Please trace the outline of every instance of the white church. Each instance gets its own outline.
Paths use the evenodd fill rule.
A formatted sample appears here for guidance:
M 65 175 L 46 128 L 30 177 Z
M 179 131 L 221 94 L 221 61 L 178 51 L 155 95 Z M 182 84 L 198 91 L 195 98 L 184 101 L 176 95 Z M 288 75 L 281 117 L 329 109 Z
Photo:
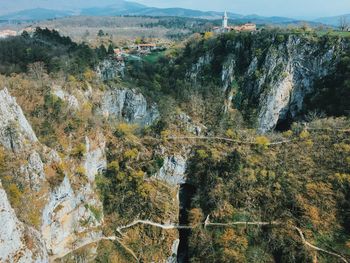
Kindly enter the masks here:
M 244 31 L 256 31 L 257 29 L 256 24 L 250 23 L 242 24 L 244 25 L 230 26 L 228 24 L 228 16 L 226 11 L 225 10 L 222 20 L 222 26 L 220 27 L 214 27 L 214 32 L 221 33 L 233 31 L 241 32 Z

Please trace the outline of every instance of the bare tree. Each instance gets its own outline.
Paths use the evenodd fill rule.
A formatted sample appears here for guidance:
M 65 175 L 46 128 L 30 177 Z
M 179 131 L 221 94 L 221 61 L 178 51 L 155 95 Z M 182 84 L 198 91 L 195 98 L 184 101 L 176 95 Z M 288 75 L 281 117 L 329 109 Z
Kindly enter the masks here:
M 28 65 L 28 74 L 33 78 L 37 80 L 42 79 L 47 73 L 46 71 L 44 62 L 35 62 L 33 63 Z
M 349 27 L 349 22 L 348 24 L 347 18 L 346 16 L 342 16 L 341 18 L 340 16 L 339 23 L 339 29 L 342 31 L 347 31 Z

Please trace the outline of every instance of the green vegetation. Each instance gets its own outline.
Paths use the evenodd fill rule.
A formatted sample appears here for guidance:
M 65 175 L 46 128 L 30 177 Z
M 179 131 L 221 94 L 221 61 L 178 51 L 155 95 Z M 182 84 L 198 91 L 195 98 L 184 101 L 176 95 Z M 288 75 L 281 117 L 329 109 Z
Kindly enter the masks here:
M 100 49 L 93 50 L 85 44 L 76 44 L 68 37 L 60 36 L 58 32 L 54 30 L 43 29 L 37 28 L 32 37 L 25 31 L 21 36 L 5 39 L 0 41 L 0 58 L 1 62 L 0 69 L 0 73 L 10 75 L 8 74 L 14 73 L 27 72 L 29 64 L 40 61 L 44 63 L 46 71 L 51 72 L 64 71 L 68 73 L 80 76 L 86 69 L 95 66 L 99 59 L 105 56 L 104 50 Z
M 307 104 L 310 111 L 322 111 L 329 115 L 334 116 L 341 116 L 349 114 L 350 104 L 349 97 L 350 99 L 350 57 L 349 53 L 345 53 L 338 64 L 335 73 L 323 78 L 316 83 L 315 88 L 316 92 L 308 96 L 306 104 Z
M 151 53 L 151 54 L 144 57 L 144 60 L 149 63 L 155 63 L 159 61 L 159 59 L 163 57 L 165 53 L 166 52 L 155 52 Z

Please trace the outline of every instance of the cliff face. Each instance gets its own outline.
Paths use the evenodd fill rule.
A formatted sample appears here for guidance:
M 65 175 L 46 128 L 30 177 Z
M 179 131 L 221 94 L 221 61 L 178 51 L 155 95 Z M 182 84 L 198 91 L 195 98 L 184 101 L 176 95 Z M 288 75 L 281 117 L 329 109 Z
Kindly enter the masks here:
M 7 195 L 0 181 L 0 223 L 2 227 L 0 229 L 0 262 L 19 262 L 23 263 L 30 262 L 48 262 L 48 256 L 40 234 L 32 228 L 26 227 L 23 223 L 19 221 L 14 211 L 9 202 Z M 26 242 L 29 236 L 34 242 L 34 246 L 29 246 Z
M 101 109 L 104 116 L 113 120 L 120 121 L 125 121 L 134 124 L 138 124 L 142 126 L 146 126 L 150 125 L 159 117 L 159 113 L 156 105 L 152 104 L 150 105 L 142 94 L 134 90 L 122 88 L 123 89 L 118 88 L 116 89 L 112 89 L 104 94 L 102 100 L 102 105 Z
M 106 59 L 103 61 L 97 66 L 96 71 L 99 77 L 104 81 L 114 80 L 115 79 L 119 77 L 123 78 L 125 74 L 125 64 L 123 61 L 119 61 L 112 59 Z
M 28 122 L 25 117 L 22 110 L 16 102 L 15 98 L 11 97 L 7 89 L 0 90 L 0 143 L 6 148 L 14 151 L 18 151 L 24 147 L 32 142 L 34 143 L 37 142 L 37 138 Z
M 185 171 L 186 173 L 186 159 L 183 157 L 179 155 L 175 155 L 173 156 L 169 156 L 165 158 L 164 163 L 155 177 L 160 180 L 164 181 L 170 185 L 174 186 L 178 185 L 183 184 L 186 182 Z
M 206 67 L 221 68 L 221 73 L 213 76 L 221 81 L 222 90 L 227 96 L 226 107 L 231 107 L 233 101 L 238 104 L 241 110 L 248 110 L 255 111 L 257 128 L 262 132 L 266 132 L 275 128 L 278 122 L 288 119 L 295 119 L 303 109 L 305 96 L 316 91 L 314 85 L 315 81 L 334 72 L 337 63 L 342 53 L 347 45 L 345 41 L 340 39 L 330 40 L 308 37 L 301 35 L 273 35 L 263 38 L 258 34 L 253 34 L 245 37 L 237 37 L 223 40 L 221 53 L 216 53 L 217 45 L 205 52 L 198 60 L 194 61 L 188 75 L 192 81 L 196 82 L 206 74 L 204 71 Z M 235 96 L 231 95 L 233 90 Z
M 40 144 L 30 125 L 16 101 L 5 88 L 0 93 L 0 116 L 2 131 L 0 137 L 0 144 L 13 154 L 12 159 L 25 160 L 25 164 L 15 168 L 13 176 L 21 174 L 23 187 L 28 189 L 30 196 L 37 196 L 40 203 L 39 214 L 41 221 L 40 225 L 37 229 L 22 222 L 17 217 L 15 211 L 12 207 L 2 186 L 0 184 L 0 220 L 3 227 L 0 231 L 0 261 L 31 262 L 45 262 L 63 257 L 79 247 L 92 243 L 102 235 L 101 226 L 103 222 L 103 208 L 97 194 L 95 183 L 95 175 L 101 170 L 106 169 L 107 163 L 105 153 L 105 140 L 99 133 L 93 140 L 86 138 L 86 152 L 83 157 L 80 165 L 85 168 L 85 180 L 65 174 L 63 181 L 56 186 L 49 187 L 48 180 L 47 167 L 58 165 L 64 161 L 56 152 Z M 78 164 L 72 164 L 70 169 L 74 170 Z M 11 128 L 11 133 L 6 131 Z
M 16 165 L 10 175 L 11 179 L 20 178 L 16 184 L 22 185 L 26 192 L 30 201 L 35 203 L 31 208 L 38 216 L 36 227 L 26 221 L 26 217 L 30 211 L 23 215 L 16 202 L 12 204 L 11 197 L 7 198 L 6 190 L 12 196 L 8 183 L 4 188 L 0 186 L 1 223 L 10 227 L 0 231 L 0 239 L 5 241 L 0 244 L 0 261 L 11 260 L 15 259 L 19 262 L 46 262 L 58 260 L 81 248 L 85 248 L 89 258 L 94 258 L 98 244 L 103 236 L 102 230 L 105 226 L 104 217 L 104 209 L 96 184 L 96 176 L 107 169 L 106 139 L 102 130 L 97 125 L 92 133 L 86 134 L 82 144 L 84 149 L 78 158 L 67 154 L 60 153 L 40 143 L 22 110 L 8 91 L 5 89 L 0 92 L 0 120 L 2 130 L 0 134 L 0 147 L 4 147 L 6 154 L 10 154 L 12 162 Z M 94 94 L 100 108 L 96 112 L 96 118 L 101 118 L 101 108 L 104 116 L 109 118 L 112 124 L 121 121 L 144 126 L 150 125 L 160 116 L 156 105 L 148 103 L 143 95 L 135 90 L 125 89 L 114 89 L 106 91 L 99 91 Z M 175 215 L 170 221 L 177 222 L 178 200 L 176 199 L 177 185 L 183 182 L 186 165 L 186 159 L 180 156 L 168 156 L 156 177 L 169 185 L 173 193 L 173 208 L 171 213 Z M 76 91 L 74 95 L 56 86 L 51 90 L 52 94 L 66 102 L 67 110 L 73 114 L 79 111 L 79 105 L 90 103 L 91 95 Z M 176 260 L 177 235 L 173 234 L 164 241 L 169 244 L 169 249 L 165 253 L 164 262 L 170 254 L 169 260 Z

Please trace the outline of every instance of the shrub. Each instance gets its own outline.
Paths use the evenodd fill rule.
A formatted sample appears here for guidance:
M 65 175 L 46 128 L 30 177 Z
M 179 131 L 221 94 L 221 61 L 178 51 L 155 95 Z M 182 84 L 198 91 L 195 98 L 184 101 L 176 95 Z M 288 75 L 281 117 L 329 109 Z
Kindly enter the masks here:
M 86 145 L 83 143 L 81 143 L 76 146 L 76 147 L 72 149 L 71 155 L 74 157 L 81 158 L 86 154 L 87 148 L 86 150 Z
M 201 223 L 202 222 L 204 217 L 203 214 L 202 210 L 199 208 L 194 208 L 189 211 L 189 216 L 188 214 L 189 221 L 192 226 L 195 226 Z
M 11 183 L 8 188 L 8 193 L 11 204 L 15 207 L 18 207 L 19 203 L 20 204 L 22 196 L 22 193 L 16 184 L 12 183 Z
M 85 205 L 85 208 L 90 210 L 97 221 L 98 221 L 99 223 L 102 218 L 102 210 L 94 206 L 90 205 Z
M 28 215 L 28 217 L 29 223 L 35 227 L 39 227 L 41 222 L 40 213 L 41 212 L 37 209 L 31 209 Z
M 118 161 L 112 161 L 112 162 L 108 164 L 108 170 L 112 172 L 118 172 L 119 170 L 119 165 Z
M 310 135 L 310 134 L 307 130 L 303 130 L 300 134 L 299 137 L 302 139 L 307 139 Z
M 86 170 L 83 166 L 79 166 L 76 171 L 76 173 L 77 175 L 82 177 L 86 175 Z
M 45 167 L 45 172 L 46 178 L 52 189 L 53 189 L 61 184 L 64 179 L 65 175 L 63 162 L 58 164 L 56 162 L 55 164 L 49 165 Z
M 267 137 L 263 136 L 259 136 L 257 137 L 256 138 L 256 144 L 264 148 L 264 149 L 268 148 L 269 144 L 270 144 L 270 140 Z
M 231 129 L 228 129 L 225 134 L 228 138 L 234 139 L 236 136 L 235 132 Z
M 208 153 L 204 150 L 202 149 L 198 150 L 197 149 L 197 154 L 200 159 L 205 159 L 209 157 Z
M 291 137 L 293 135 L 293 131 L 289 130 L 284 132 L 283 131 L 283 136 L 287 138 Z
M 117 125 L 115 132 L 115 136 L 120 137 L 126 137 L 134 134 L 137 127 L 137 125 L 130 124 L 126 123 L 121 123 Z
M 136 156 L 137 158 L 139 152 L 138 151 L 135 147 L 134 149 L 130 149 L 124 152 L 124 158 L 129 159 L 136 159 Z

